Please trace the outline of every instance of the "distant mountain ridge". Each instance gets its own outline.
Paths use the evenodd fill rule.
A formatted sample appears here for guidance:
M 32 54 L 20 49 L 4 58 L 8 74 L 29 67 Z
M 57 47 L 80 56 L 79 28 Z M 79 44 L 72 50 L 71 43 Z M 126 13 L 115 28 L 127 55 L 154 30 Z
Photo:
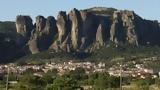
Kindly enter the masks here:
M 70 52 L 74 51 L 79 52 L 79 51 L 86 52 L 93 52 L 100 48 L 101 47 L 108 47 L 110 42 L 114 42 L 115 43 L 117 47 L 126 44 L 133 46 L 146 45 L 160 45 L 160 25 L 158 21 L 145 20 L 132 11 L 124 10 L 118 10 L 113 8 L 99 7 L 93 7 L 93 8 L 82 10 L 72 9 L 68 14 L 64 11 L 59 11 L 58 15 L 56 20 L 53 16 L 50 16 L 46 18 L 40 15 L 36 17 L 36 21 L 34 25 L 32 22 L 32 18 L 31 20 L 30 16 L 18 15 L 16 18 L 16 29 L 17 33 L 15 41 L 17 47 L 21 48 L 20 51 L 28 54 L 31 53 L 33 54 L 38 53 L 42 51 L 51 50 L 54 52 Z

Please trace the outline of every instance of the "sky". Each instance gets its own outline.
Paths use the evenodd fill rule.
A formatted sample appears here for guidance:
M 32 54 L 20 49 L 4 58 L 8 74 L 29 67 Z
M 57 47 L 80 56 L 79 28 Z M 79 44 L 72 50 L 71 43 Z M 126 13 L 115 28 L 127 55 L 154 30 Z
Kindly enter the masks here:
M 53 16 L 57 17 L 58 12 L 61 11 L 67 11 L 67 13 L 74 8 L 80 9 L 84 9 L 97 6 L 104 7 L 111 7 L 124 10 L 124 9 L 136 11 L 134 12 L 146 19 L 155 20 L 159 20 L 160 22 L 160 0 L 1 0 L 0 5 L 0 21 L 15 21 L 16 16 L 19 15 L 29 15 L 32 17 L 33 21 L 37 15 L 42 15 L 46 17 L 49 16 Z

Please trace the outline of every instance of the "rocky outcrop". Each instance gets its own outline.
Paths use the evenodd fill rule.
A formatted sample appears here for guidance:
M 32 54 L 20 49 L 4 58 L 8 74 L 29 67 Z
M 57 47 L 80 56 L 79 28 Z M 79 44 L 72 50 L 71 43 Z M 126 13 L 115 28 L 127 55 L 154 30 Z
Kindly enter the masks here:
M 81 25 L 82 27 L 82 22 L 81 18 L 80 13 L 77 9 L 75 9 L 71 10 L 71 12 L 69 14 L 69 18 L 71 21 L 71 38 L 72 44 L 74 49 L 78 49 L 80 46 L 79 45 L 81 44 L 82 30 Z
M 89 47 L 95 40 L 96 36 L 96 29 L 97 31 L 99 21 L 98 21 L 96 16 L 93 14 L 89 12 L 82 10 L 80 12 L 82 20 L 82 39 L 81 40 L 82 42 L 80 47 L 83 49 L 85 49 Z
M 71 43 L 67 41 L 70 41 L 70 33 L 69 35 L 70 31 L 70 24 L 67 14 L 66 16 L 66 12 L 62 11 L 60 11 L 57 17 L 57 22 L 56 23 L 58 31 L 58 36 L 56 37 L 58 37 L 55 42 L 51 45 L 50 49 L 52 49 L 56 51 L 56 52 L 61 51 L 66 51 L 67 50 L 66 47 Z
M 82 51 L 93 52 L 103 46 L 107 46 L 111 40 L 113 42 L 117 45 L 122 45 L 126 44 L 136 46 L 149 44 L 154 45 L 160 45 L 160 27 L 158 21 L 152 21 L 143 19 L 137 15 L 132 11 L 122 10 L 113 9 L 113 8 L 96 7 L 94 8 L 84 10 L 80 10 L 74 9 L 70 11 L 68 15 L 64 11 L 60 11 L 58 14 L 57 19 L 53 18 L 55 17 L 50 16 L 46 18 L 42 16 L 37 16 L 36 18 L 36 22 L 34 25 L 34 29 L 33 26 L 32 21 L 30 17 L 26 16 L 17 16 L 16 25 L 17 29 L 17 33 L 26 39 L 27 44 L 25 43 L 22 45 L 28 45 L 29 48 L 32 54 L 37 53 L 46 50 L 51 49 L 56 52 L 60 52 L 65 51 L 65 52 L 78 51 Z
M 160 24 L 158 21 L 148 20 L 142 18 L 132 11 L 124 10 L 119 10 L 112 8 L 99 7 L 95 7 L 90 9 L 80 10 L 74 9 L 69 12 L 69 14 L 63 11 L 59 12 L 56 20 L 52 15 L 46 18 L 40 15 L 36 17 L 34 25 L 30 16 L 20 15 L 16 16 L 16 22 L 0 22 L 0 60 L 4 60 L 5 63 L 7 59 L 8 60 L 13 60 L 13 58 L 17 58 L 31 53 L 34 54 L 38 53 L 42 51 L 50 50 L 54 52 L 71 52 L 69 53 L 76 52 L 93 52 L 102 47 L 108 47 L 112 45 L 118 46 L 122 46 L 126 47 L 127 45 L 139 47 L 140 46 L 151 45 L 155 45 L 160 46 Z
M 118 44 L 119 43 L 128 43 L 132 45 L 138 46 L 138 38 L 136 34 L 134 22 L 135 22 L 135 17 L 134 12 L 130 11 L 115 11 L 113 15 L 113 22 L 111 26 L 110 32 L 110 36 L 111 34 L 110 40 Z
M 40 42 L 41 42 L 40 38 L 41 38 L 43 33 L 45 30 L 44 31 L 45 28 L 46 20 L 42 15 L 41 17 L 40 15 L 36 17 L 35 28 L 34 26 L 34 31 L 32 31 L 32 34 L 28 43 L 28 45 L 29 49 L 32 54 L 39 53 L 37 52 L 41 51 L 42 46 L 41 48 L 40 45 L 41 47 Z
M 29 39 L 28 46 L 30 53 L 35 54 L 40 52 L 40 51 L 38 47 L 36 38 L 32 38 L 30 41 Z
M 126 33 L 127 37 L 126 40 L 127 40 L 129 44 L 135 45 L 138 46 L 138 40 L 135 29 L 134 21 L 135 17 L 134 12 L 130 11 L 124 11 L 124 13 L 122 15 L 123 26 L 126 28 L 127 32 L 126 31 L 127 35 Z
M 50 16 L 47 18 L 47 19 L 42 16 L 37 16 L 36 18 L 35 29 L 32 33 L 31 37 L 28 43 L 29 47 L 30 50 L 32 54 L 37 53 L 40 51 L 48 50 L 48 49 L 53 42 L 57 33 L 56 21 L 54 17 Z
M 31 32 L 33 28 L 32 19 L 28 16 L 22 16 L 20 15 L 16 17 L 16 23 L 17 33 L 18 33 L 27 38 L 30 37 Z
M 159 33 L 160 35 L 160 29 L 158 23 L 158 21 L 145 20 L 137 16 L 137 17 L 134 24 L 135 26 L 135 28 L 137 33 L 136 34 L 138 37 L 138 43 L 141 45 L 149 45 L 147 44 L 154 45 L 159 45 L 160 40 L 159 37 L 160 39 Z
M 36 26 L 36 31 L 39 32 L 43 30 L 44 30 L 46 24 L 46 20 L 42 15 L 41 17 L 40 15 L 36 17 L 36 24 L 35 22 Z
M 31 35 L 31 32 L 33 29 L 32 19 L 28 16 L 26 16 L 18 15 L 16 18 L 16 27 L 18 35 L 17 38 L 17 43 L 20 45 L 24 45 L 29 39 Z
M 63 42 L 66 38 L 69 32 L 68 24 L 69 22 L 68 23 L 68 18 L 66 14 L 67 13 L 62 11 L 60 12 L 59 13 L 57 17 L 57 21 L 56 25 L 57 23 L 58 33 L 58 40 L 60 44 L 63 43 Z
M 57 32 L 56 19 L 52 16 L 48 16 L 50 17 L 47 17 L 45 29 L 45 33 L 47 34 L 51 34 L 48 36 L 53 36 L 53 37 L 57 34 L 58 30 Z

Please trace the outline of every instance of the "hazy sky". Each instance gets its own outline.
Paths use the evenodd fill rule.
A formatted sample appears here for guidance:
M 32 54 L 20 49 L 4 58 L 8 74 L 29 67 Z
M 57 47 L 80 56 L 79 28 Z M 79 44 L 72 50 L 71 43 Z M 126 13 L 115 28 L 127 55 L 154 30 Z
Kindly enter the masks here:
M 127 9 L 135 11 L 137 14 L 146 19 L 155 19 L 160 21 L 160 0 L 1 0 L 0 5 L 0 21 L 14 21 L 16 16 L 21 14 L 22 15 L 30 15 L 33 19 L 38 15 L 43 15 L 46 17 L 50 15 L 55 16 L 57 15 L 58 11 L 62 10 L 67 12 L 74 8 L 81 9 L 97 6 L 109 7 L 113 7 L 119 9 Z

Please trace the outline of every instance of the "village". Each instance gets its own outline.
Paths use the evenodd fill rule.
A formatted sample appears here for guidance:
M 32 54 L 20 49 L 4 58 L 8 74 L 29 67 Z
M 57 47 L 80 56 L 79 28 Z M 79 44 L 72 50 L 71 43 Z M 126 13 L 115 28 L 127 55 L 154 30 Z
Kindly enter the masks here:
M 99 72 L 106 72 L 110 75 L 120 77 L 118 76 L 127 77 L 138 77 L 143 79 L 147 77 L 148 75 L 153 77 L 154 78 L 160 77 L 160 72 L 155 72 L 153 69 L 145 68 L 143 64 L 138 64 L 134 62 L 133 61 L 133 65 L 131 68 L 126 62 L 125 64 L 121 64 L 119 63 L 110 67 L 106 66 L 106 64 L 102 62 L 97 63 L 89 62 L 73 62 L 71 59 L 70 61 L 62 63 L 53 63 L 55 62 L 46 63 L 42 65 L 31 64 L 29 63 L 25 65 L 20 65 L 12 64 L 14 63 L 0 65 L 0 75 L 1 77 L 8 74 L 8 73 L 12 73 L 22 75 L 28 70 L 32 70 L 33 71 L 33 75 L 41 77 L 43 77 L 43 75 L 49 71 L 56 71 L 57 74 L 62 75 L 69 71 L 74 70 L 77 68 L 83 68 L 85 70 L 86 74 L 89 74 Z

